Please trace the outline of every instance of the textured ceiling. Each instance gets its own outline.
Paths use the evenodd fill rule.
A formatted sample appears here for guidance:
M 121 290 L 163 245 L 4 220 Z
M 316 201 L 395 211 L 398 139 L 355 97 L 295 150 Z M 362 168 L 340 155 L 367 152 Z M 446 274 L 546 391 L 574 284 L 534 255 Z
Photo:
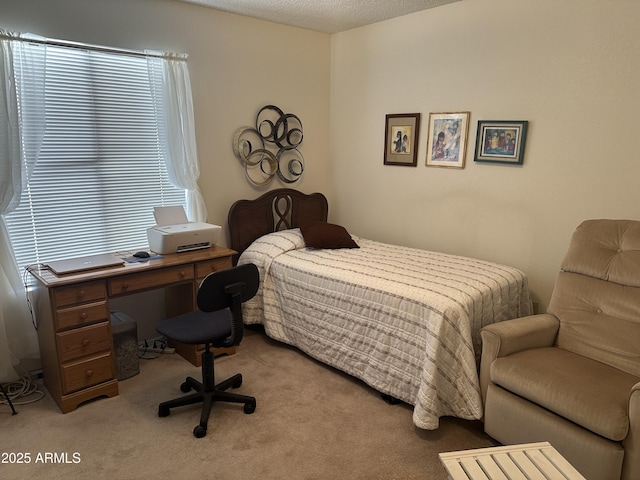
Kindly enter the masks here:
M 179 0 L 181 1 L 205 6 L 228 12 L 326 33 L 335 33 L 451 3 L 457 2 L 462 0 Z

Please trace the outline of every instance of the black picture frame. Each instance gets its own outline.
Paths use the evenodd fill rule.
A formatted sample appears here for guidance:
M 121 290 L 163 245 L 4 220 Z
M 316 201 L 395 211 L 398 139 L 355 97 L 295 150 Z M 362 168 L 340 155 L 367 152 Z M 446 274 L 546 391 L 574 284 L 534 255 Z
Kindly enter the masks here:
M 417 167 L 417 154 L 421 113 L 407 113 L 405 114 L 387 114 L 385 120 L 385 136 L 384 159 L 384 165 L 410 166 Z
M 475 156 L 474 161 L 478 163 L 508 164 L 517 165 L 523 165 L 526 138 L 528 126 L 528 121 L 519 120 L 517 121 L 495 120 L 479 120 L 477 130 Z

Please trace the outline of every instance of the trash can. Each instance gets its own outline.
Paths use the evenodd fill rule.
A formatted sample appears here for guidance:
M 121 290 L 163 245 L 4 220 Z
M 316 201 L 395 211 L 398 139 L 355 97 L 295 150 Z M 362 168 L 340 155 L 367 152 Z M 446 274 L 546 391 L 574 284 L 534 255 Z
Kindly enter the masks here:
M 138 342 L 137 337 L 137 326 L 136 322 L 123 312 L 117 311 L 111 311 L 111 325 L 113 340 L 115 358 L 116 376 L 117 380 L 123 380 L 132 377 L 139 373 Z

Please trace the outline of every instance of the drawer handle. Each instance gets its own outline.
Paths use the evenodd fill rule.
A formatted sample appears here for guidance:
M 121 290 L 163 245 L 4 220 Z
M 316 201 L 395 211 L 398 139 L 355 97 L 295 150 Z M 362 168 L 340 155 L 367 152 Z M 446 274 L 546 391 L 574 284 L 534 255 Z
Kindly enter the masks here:
M 78 295 L 79 298 L 81 298 L 85 297 L 86 293 L 84 290 L 79 290 Z
M 184 278 L 185 276 L 186 278 L 186 272 L 184 271 L 180 271 L 180 277 Z
M 127 290 L 129 287 L 129 282 L 123 282 L 122 287 L 123 290 Z
M 83 311 L 80 315 L 80 317 L 83 321 L 84 320 L 88 318 L 88 313 Z
M 90 341 L 86 339 L 85 338 L 82 342 L 82 346 L 85 347 L 89 346 L 90 345 Z
M 93 376 L 94 372 L 94 371 L 90 369 L 86 371 L 86 376 L 89 377 Z

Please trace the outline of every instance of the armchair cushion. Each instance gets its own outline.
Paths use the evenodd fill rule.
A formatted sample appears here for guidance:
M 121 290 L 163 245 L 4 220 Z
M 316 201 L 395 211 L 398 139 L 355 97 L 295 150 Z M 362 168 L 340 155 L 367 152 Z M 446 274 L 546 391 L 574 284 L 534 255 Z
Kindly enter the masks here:
M 482 348 L 480 371 L 480 381 L 483 404 L 486 403 L 486 395 L 490 380 L 490 366 L 496 358 L 504 356 L 527 349 L 553 346 L 559 327 L 559 322 L 557 318 L 548 314 L 538 314 L 487 325 L 481 330 Z
M 629 430 L 629 399 L 633 386 L 640 382 L 640 378 L 627 373 L 605 364 L 557 347 L 550 347 L 527 350 L 496 359 L 490 367 L 491 381 L 505 389 L 539 405 L 606 438 L 616 441 L 621 441 L 626 438 Z

